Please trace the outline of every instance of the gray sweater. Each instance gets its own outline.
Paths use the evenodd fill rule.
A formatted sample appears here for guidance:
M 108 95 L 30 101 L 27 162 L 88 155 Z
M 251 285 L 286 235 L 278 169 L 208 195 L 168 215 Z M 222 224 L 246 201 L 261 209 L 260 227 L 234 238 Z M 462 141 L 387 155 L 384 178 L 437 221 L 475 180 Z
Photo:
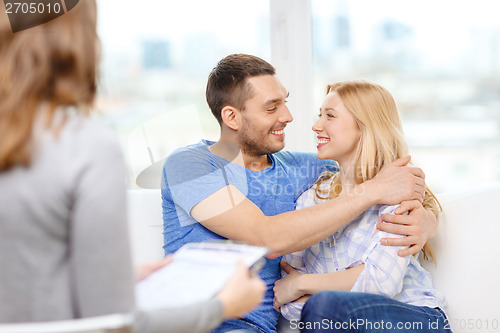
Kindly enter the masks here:
M 71 114 L 56 137 L 37 123 L 34 130 L 37 146 L 30 168 L 17 167 L 6 172 L 0 172 L 0 322 L 23 322 L 60 320 L 95 316 L 114 313 L 135 313 L 135 327 L 137 332 L 206 332 L 218 326 L 222 320 L 222 304 L 215 300 L 182 309 L 157 311 L 148 313 L 136 312 L 134 308 L 133 276 L 126 219 L 126 198 L 124 161 L 117 141 L 112 133 L 92 120 Z M 64 118 L 60 110 L 54 126 Z

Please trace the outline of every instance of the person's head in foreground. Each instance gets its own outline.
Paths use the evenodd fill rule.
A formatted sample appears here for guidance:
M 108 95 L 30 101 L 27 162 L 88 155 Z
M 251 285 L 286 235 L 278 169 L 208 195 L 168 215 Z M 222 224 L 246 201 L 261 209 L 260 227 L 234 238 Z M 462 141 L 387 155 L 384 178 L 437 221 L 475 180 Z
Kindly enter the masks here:
M 0 171 L 9 169 L 17 165 L 29 165 L 34 147 L 32 130 L 35 119 L 44 116 L 45 123 L 48 127 L 58 106 L 76 106 L 78 111 L 83 111 L 93 103 L 96 90 L 96 83 L 99 45 L 96 28 L 97 18 L 96 0 L 80 1 L 77 6 L 67 13 L 51 21 L 23 31 L 13 33 L 6 12 L 0 13 L 0 132 L 2 136 L 0 143 Z

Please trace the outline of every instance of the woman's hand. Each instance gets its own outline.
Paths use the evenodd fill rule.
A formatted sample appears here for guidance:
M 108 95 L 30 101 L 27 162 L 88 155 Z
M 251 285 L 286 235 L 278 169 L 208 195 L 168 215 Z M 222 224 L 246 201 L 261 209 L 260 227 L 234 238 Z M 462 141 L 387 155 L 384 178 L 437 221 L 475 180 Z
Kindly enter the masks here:
M 140 265 L 135 268 L 135 281 L 137 282 L 142 280 L 149 276 L 150 274 L 159 269 L 165 266 L 171 262 L 173 258 L 172 255 L 168 255 L 168 256 L 161 260 Z
M 382 216 L 379 220 L 377 228 L 383 231 L 394 234 L 407 236 L 403 238 L 385 238 L 381 240 L 381 245 L 396 246 L 401 246 L 408 247 L 398 251 L 398 255 L 402 257 L 415 254 L 419 252 L 427 241 L 435 235 L 437 227 L 437 221 L 436 217 L 432 212 L 425 209 L 422 205 L 419 200 L 403 201 L 400 206 L 395 210 L 394 214 L 387 214 Z M 410 214 L 405 215 L 406 211 Z
M 261 303 L 267 288 L 263 280 L 256 275 L 251 273 L 241 260 L 238 263 L 236 271 L 223 288 L 216 296 L 222 303 L 224 311 L 223 315 L 224 319 L 234 318 L 242 316 Z
M 304 295 L 298 288 L 298 279 L 302 274 L 300 273 L 284 261 L 281 261 L 281 266 L 283 270 L 288 274 L 281 279 L 275 282 L 274 291 L 274 295 L 273 306 L 276 311 L 280 312 L 280 307 L 285 304 L 289 303 L 299 298 Z

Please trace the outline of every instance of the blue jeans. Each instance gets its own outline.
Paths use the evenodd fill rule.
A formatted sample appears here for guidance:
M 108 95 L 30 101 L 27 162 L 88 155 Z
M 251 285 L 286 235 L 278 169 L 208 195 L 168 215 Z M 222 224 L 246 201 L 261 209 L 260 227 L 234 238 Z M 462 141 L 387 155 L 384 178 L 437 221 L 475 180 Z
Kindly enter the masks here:
M 243 319 L 234 319 L 228 320 L 223 322 L 219 327 L 210 333 L 263 333 L 261 330 L 251 323 Z
M 303 309 L 300 325 L 302 332 L 346 332 L 395 333 L 408 332 L 423 333 L 430 332 L 434 333 L 443 332 L 452 333 L 448 321 L 443 311 L 438 308 L 434 308 L 415 306 L 403 303 L 384 296 L 371 294 L 339 291 L 326 291 L 314 295 L 307 301 Z

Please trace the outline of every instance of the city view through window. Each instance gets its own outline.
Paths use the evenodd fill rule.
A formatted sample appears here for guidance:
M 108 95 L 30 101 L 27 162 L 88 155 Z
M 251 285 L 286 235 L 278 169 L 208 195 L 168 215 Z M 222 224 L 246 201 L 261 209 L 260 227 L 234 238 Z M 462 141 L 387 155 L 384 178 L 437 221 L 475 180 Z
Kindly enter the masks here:
M 500 160 L 500 23 L 495 16 L 495 0 L 482 0 L 470 3 L 419 1 L 311 0 L 313 84 L 303 88 L 312 90 L 314 97 L 309 110 L 291 110 L 294 114 L 307 112 L 313 124 L 327 84 L 346 79 L 366 79 L 379 83 L 391 91 L 400 109 L 404 130 L 414 162 L 426 172 L 428 185 L 436 192 L 473 187 L 500 180 L 497 164 Z M 218 60 L 231 53 L 250 53 L 271 61 L 273 51 L 270 0 L 210 0 L 165 1 L 161 0 L 107 0 L 99 2 L 99 29 L 102 45 L 101 81 L 97 106 L 101 118 L 115 129 L 121 140 L 129 170 L 128 188 L 136 188 L 135 179 L 142 170 L 166 157 L 175 148 L 198 141 L 202 138 L 217 139 L 219 127 L 206 105 L 204 93 L 207 76 Z M 311 131 L 299 134 L 310 141 L 310 151 L 315 151 L 315 138 Z

